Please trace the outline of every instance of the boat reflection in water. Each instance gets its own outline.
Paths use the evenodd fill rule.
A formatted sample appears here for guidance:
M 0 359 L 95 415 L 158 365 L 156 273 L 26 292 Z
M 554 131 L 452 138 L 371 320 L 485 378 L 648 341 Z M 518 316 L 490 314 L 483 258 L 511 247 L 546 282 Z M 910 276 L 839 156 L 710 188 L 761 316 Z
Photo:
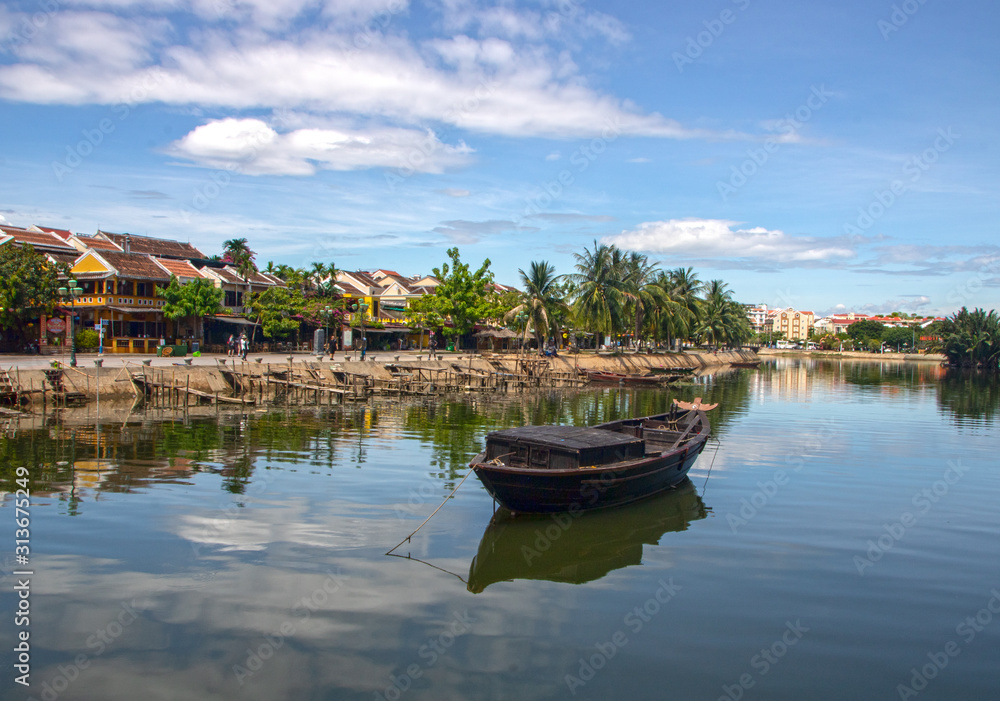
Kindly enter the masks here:
M 471 565 L 467 590 L 478 594 L 494 583 L 519 579 L 532 579 L 579 584 L 599 579 L 614 570 L 642 563 L 643 544 L 656 545 L 665 533 L 686 530 L 691 522 L 705 518 L 708 511 L 691 481 L 685 478 L 677 487 L 626 506 L 594 511 L 541 515 L 518 514 L 515 518 L 507 509 L 499 508 L 487 527 Z

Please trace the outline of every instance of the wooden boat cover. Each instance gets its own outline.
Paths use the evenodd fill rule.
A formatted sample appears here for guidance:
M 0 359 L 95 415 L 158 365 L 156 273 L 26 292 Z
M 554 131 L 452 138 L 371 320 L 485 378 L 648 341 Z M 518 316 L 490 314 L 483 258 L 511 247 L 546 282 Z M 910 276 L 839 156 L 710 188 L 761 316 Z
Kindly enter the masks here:
M 525 443 L 573 451 L 585 450 L 590 448 L 618 446 L 645 443 L 641 438 L 607 430 L 588 427 L 558 426 L 526 426 L 491 432 L 487 437 L 487 442 Z

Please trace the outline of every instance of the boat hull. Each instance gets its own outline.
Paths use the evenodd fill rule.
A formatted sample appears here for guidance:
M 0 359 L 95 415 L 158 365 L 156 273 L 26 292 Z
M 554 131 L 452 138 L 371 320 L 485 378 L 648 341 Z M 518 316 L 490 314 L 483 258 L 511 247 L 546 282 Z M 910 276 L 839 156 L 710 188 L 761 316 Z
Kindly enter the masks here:
M 618 373 L 591 371 L 586 374 L 591 382 L 597 383 L 614 384 L 621 384 L 641 386 L 651 386 L 661 384 L 662 377 L 647 375 L 627 375 Z
M 515 513 L 569 512 L 617 506 L 630 503 L 671 488 L 683 481 L 703 449 L 708 437 L 708 421 L 701 416 L 705 428 L 680 447 L 637 459 L 600 466 L 565 469 L 534 469 L 486 462 L 486 452 L 477 455 L 470 464 L 487 491 L 500 504 Z

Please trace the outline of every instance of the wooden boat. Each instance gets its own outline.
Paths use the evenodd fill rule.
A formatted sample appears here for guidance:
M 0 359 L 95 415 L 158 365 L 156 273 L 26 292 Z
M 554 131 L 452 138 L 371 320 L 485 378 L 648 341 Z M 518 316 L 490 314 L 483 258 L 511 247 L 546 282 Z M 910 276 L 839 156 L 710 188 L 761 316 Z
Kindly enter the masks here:
M 759 367 L 761 363 L 760 359 L 757 360 L 730 362 L 731 367 L 742 368 L 755 368 Z
M 570 512 L 626 504 L 668 489 L 682 481 L 704 447 L 710 433 L 710 423 L 697 399 L 693 405 L 676 406 L 668 413 L 641 418 L 620 420 L 591 427 L 555 426 L 528 426 L 492 432 L 487 437 L 486 450 L 475 457 L 470 465 L 493 498 L 513 513 Z
M 590 511 L 577 514 L 520 515 L 515 517 L 505 509 L 498 510 L 486 528 L 470 568 L 467 585 L 469 592 L 478 593 L 497 582 L 517 580 L 540 580 L 577 584 L 598 580 L 616 569 L 641 565 L 644 545 L 657 545 L 666 533 L 688 530 L 690 523 L 706 517 L 707 509 L 690 480 L 686 479 L 673 488 L 623 509 Z
M 659 385 L 664 379 L 654 375 L 632 375 L 621 373 L 601 371 L 587 371 L 586 374 L 591 382 L 620 384 L 635 385 Z
M 697 368 L 685 366 L 653 366 L 649 368 L 651 373 L 663 375 L 674 375 L 689 376 L 693 374 Z

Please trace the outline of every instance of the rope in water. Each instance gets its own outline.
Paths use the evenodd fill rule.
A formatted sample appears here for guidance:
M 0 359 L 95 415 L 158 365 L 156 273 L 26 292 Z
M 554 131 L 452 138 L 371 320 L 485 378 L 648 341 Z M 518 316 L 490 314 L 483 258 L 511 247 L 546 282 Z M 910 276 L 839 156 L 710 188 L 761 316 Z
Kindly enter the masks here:
M 702 496 L 703 498 L 707 487 L 708 480 L 710 476 L 716 458 L 718 453 L 721 448 L 721 442 L 718 438 L 713 436 L 712 438 L 715 440 L 717 446 L 710 463 L 709 469 L 706 475 L 704 483 L 702 489 Z
M 408 541 L 440 510 L 462 485 L 469 476 L 474 473 L 474 470 L 470 468 L 468 472 L 452 491 L 444 500 L 417 528 L 390 550 L 384 554 L 389 555 L 404 543 Z

